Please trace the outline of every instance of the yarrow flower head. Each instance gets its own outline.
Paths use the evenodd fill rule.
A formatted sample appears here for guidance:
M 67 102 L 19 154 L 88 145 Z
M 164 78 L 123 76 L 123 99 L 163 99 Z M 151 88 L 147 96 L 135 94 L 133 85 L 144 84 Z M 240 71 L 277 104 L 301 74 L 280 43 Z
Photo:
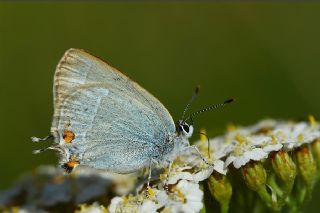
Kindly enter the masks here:
M 13 189 L 3 192 L 0 197 L 0 210 L 11 212 L 14 208 L 22 210 L 36 211 L 52 209 L 60 210 L 63 205 L 77 212 L 188 212 L 198 212 L 205 207 L 207 211 L 213 211 L 211 203 L 218 202 L 221 208 L 221 212 L 236 211 L 240 209 L 255 209 L 259 211 L 279 211 L 285 206 L 288 211 L 300 211 L 300 209 L 310 197 L 315 182 L 318 178 L 320 159 L 320 127 L 311 115 L 308 122 L 301 122 L 297 123 L 272 120 L 264 120 L 254 125 L 246 127 L 229 126 L 228 131 L 225 135 L 208 139 L 207 134 L 203 130 L 199 141 L 194 142 L 187 151 L 180 154 L 172 163 L 171 167 L 155 171 L 149 187 L 145 183 L 147 172 L 143 171 L 129 175 L 114 175 L 94 170 L 79 171 L 71 176 L 64 176 L 61 170 L 51 167 L 43 167 L 35 171 L 33 175 L 21 182 Z M 255 192 L 258 196 L 246 196 Z M 260 203 L 257 207 L 254 203 Z M 296 191 L 301 193 L 290 193 Z
M 295 123 L 271 120 L 264 120 L 255 125 L 247 127 L 237 127 L 229 128 L 229 132 L 225 136 L 213 138 L 207 142 L 207 138 L 202 136 L 200 140 L 194 143 L 199 149 L 201 153 L 212 164 L 205 163 L 199 156 L 192 154 L 192 152 L 180 156 L 175 162 L 172 170 L 168 178 L 168 184 L 174 189 L 181 185 L 199 185 L 200 181 L 204 180 L 208 181 L 211 193 L 216 200 L 220 203 L 221 209 L 230 209 L 228 206 L 232 197 L 232 183 L 228 179 L 234 175 L 232 171 L 228 171 L 231 165 L 236 169 L 241 169 L 244 181 L 250 190 L 256 191 L 265 203 L 267 207 L 278 211 L 286 204 L 286 196 L 290 195 L 296 175 L 296 170 L 295 163 L 287 153 L 288 148 L 292 150 L 304 144 L 312 143 L 318 138 L 320 138 L 320 131 L 316 122 L 310 123 L 305 122 Z M 181 203 L 177 202 L 177 198 L 188 197 L 185 195 L 180 197 L 178 192 L 173 193 L 169 191 L 166 198 L 166 204 L 160 208 L 165 212 L 170 209 L 170 212 L 185 212 L 187 211 Z M 276 194 L 275 190 L 281 190 L 281 187 L 275 185 L 274 178 L 280 178 L 280 181 L 285 182 L 282 196 Z M 274 159 L 272 163 L 274 171 L 274 175 L 267 173 L 264 167 L 266 162 L 270 159 Z M 220 194 L 223 190 L 225 193 Z M 212 176 L 211 174 L 217 174 Z
M 142 193 L 135 196 L 121 197 L 116 197 L 112 199 L 109 208 L 109 212 L 156 212 L 160 209 L 163 209 L 163 212 L 188 212 L 193 213 L 198 212 L 202 209 L 203 205 L 202 201 L 203 193 L 199 188 L 199 185 L 186 180 L 182 180 L 177 184 L 170 188 L 170 192 L 166 192 L 165 190 L 159 190 L 155 188 L 151 189 L 152 192 L 146 192 L 152 194 L 150 197 L 150 194 L 147 200 L 146 195 Z
M 279 125 L 273 132 L 274 137 L 284 145 L 287 150 L 291 150 L 294 148 L 299 147 L 304 144 L 313 142 L 316 139 L 320 137 L 319 130 L 316 126 L 318 125 L 316 124 L 308 124 L 304 122 L 301 122 L 297 124 L 291 123 L 284 123 Z
M 252 140 L 254 138 L 246 137 L 245 137 L 239 134 L 235 135 L 235 146 L 234 144 L 233 150 L 226 159 L 225 164 L 226 167 L 233 163 L 234 167 L 238 169 L 246 164 L 251 160 L 255 160 L 257 161 L 263 159 L 267 157 L 268 153 L 263 150 L 262 148 L 255 146 Z

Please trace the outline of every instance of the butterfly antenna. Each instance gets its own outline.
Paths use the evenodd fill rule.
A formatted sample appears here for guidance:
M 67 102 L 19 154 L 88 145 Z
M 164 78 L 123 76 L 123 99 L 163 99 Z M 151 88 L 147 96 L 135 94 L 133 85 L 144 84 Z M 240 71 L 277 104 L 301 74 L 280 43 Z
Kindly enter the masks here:
M 183 112 L 181 120 L 184 120 L 185 115 L 187 111 L 190 107 L 192 103 L 193 103 L 195 99 L 198 95 L 200 88 L 200 86 L 198 85 L 195 90 L 192 96 L 189 100 Z
M 210 106 L 206 108 L 204 108 L 198 111 L 192 113 L 185 121 L 190 119 L 191 125 L 193 125 L 193 121 L 195 116 L 204 112 L 215 109 L 225 106 L 225 105 L 233 102 L 235 100 L 232 98 L 227 100 L 222 103 Z

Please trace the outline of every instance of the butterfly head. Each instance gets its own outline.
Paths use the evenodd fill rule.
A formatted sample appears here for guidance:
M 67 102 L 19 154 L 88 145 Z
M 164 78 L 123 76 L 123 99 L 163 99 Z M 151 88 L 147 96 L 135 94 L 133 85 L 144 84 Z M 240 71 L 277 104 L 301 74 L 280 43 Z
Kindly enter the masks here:
M 186 136 L 184 137 L 190 138 L 192 136 L 194 128 L 193 129 L 193 125 L 190 125 L 183 120 L 179 120 L 176 125 L 176 129 L 178 134 L 181 135 Z
M 197 115 L 207 111 L 221 107 L 234 101 L 232 98 L 227 100 L 222 103 L 210 106 L 194 112 L 192 113 L 188 116 L 186 116 L 186 112 L 187 112 L 190 106 L 195 99 L 198 95 L 200 87 L 198 86 L 197 86 L 193 94 L 185 108 L 182 114 L 182 118 L 176 123 L 176 130 L 179 135 L 182 135 L 186 137 L 186 138 L 190 138 L 192 135 L 194 128 L 193 129 L 194 117 Z M 190 123 L 189 125 L 186 121 L 189 121 Z

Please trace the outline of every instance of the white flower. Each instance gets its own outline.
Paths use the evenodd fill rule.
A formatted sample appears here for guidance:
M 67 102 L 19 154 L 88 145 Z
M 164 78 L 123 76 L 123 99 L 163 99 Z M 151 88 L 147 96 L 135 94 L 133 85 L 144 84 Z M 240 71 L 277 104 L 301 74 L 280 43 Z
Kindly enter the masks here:
M 276 142 L 272 143 L 274 144 L 270 143 L 272 144 L 267 144 L 267 145 L 263 147 L 263 151 L 267 152 L 268 153 L 275 151 L 280 151 L 278 150 L 282 149 L 283 146 L 284 145 Z
M 307 122 L 301 122 L 297 124 L 292 123 L 279 125 L 276 129 L 273 130 L 273 134 L 277 141 L 278 141 L 284 145 L 286 149 L 290 150 L 296 147 L 298 147 L 304 144 L 313 142 L 315 139 L 320 138 L 320 133 L 318 128 L 314 128 L 306 123 Z
M 106 209 L 102 206 L 96 202 L 95 202 L 91 205 L 82 205 L 80 206 L 80 210 L 75 212 L 76 213 L 102 213 L 106 212 Z
M 247 136 L 252 134 L 251 129 L 252 128 L 246 128 L 241 127 L 237 128 L 228 132 L 228 133 L 223 136 L 223 140 L 228 143 L 232 143 L 233 142 L 235 137 L 238 135 Z
M 138 209 L 138 212 L 141 213 L 156 213 L 157 211 L 157 207 L 156 203 L 153 202 L 153 201 L 146 199 Z
M 234 140 L 229 141 L 222 137 L 215 137 L 217 138 L 210 139 L 210 154 L 212 158 L 216 159 L 220 159 L 228 155 L 233 150 L 234 146 L 235 145 Z
M 213 165 L 209 166 L 206 168 L 200 170 L 200 171 L 193 173 L 181 171 L 182 172 L 173 172 L 170 176 L 168 180 L 168 184 L 175 184 L 180 180 L 187 180 L 194 183 L 197 183 L 206 179 L 214 172 L 212 171 L 216 171 L 219 173 L 224 175 L 227 173 L 227 169 L 224 166 L 224 161 L 220 160 L 216 160 Z
M 112 199 L 108 209 L 109 213 L 124 212 L 141 212 L 152 213 L 157 211 L 162 208 L 166 211 L 167 210 L 172 213 L 179 212 L 187 212 L 193 213 L 198 212 L 202 209 L 203 205 L 202 203 L 203 193 L 199 188 L 199 184 L 190 182 L 186 180 L 180 180 L 179 183 L 172 187 L 172 191 L 168 192 L 164 190 L 159 190 L 155 188 L 152 189 L 152 197 L 146 198 L 145 194 L 141 193 L 135 196 L 130 195 L 126 197 L 116 197 Z
M 195 213 L 200 211 L 203 207 L 202 199 L 203 197 L 203 192 L 200 190 L 199 185 L 185 180 L 181 180 L 176 186 L 174 189 L 174 194 L 170 196 L 173 198 L 167 202 L 169 203 L 165 206 L 164 212 L 168 211 L 174 213 L 182 213 L 180 212 L 189 213 Z
M 246 127 L 235 127 L 229 128 L 229 132 L 224 136 L 225 140 L 229 141 L 234 139 L 236 135 L 240 134 L 240 135 L 244 136 L 257 135 L 262 134 L 269 131 L 270 129 L 270 131 L 275 128 L 275 127 L 278 123 L 277 121 L 270 119 L 266 119 L 257 123 L 257 124 Z
M 178 183 L 177 188 L 179 190 L 181 190 L 185 197 L 186 201 L 185 205 L 196 212 L 200 211 L 202 209 L 203 205 L 202 200 L 203 196 L 203 192 L 200 190 L 199 185 L 200 184 L 197 184 L 182 180 Z
M 209 140 L 210 146 L 208 151 L 208 143 L 207 139 L 203 140 L 200 140 L 194 144 L 199 148 L 199 150 L 208 163 L 209 164 L 205 163 L 203 159 L 198 155 L 189 156 L 187 160 L 193 163 L 189 164 L 194 168 L 197 168 L 202 171 L 197 173 L 192 175 L 194 175 L 193 179 L 189 178 L 180 178 L 182 179 L 186 179 L 194 182 L 198 182 L 208 178 L 210 174 L 214 171 L 216 171 L 221 174 L 225 175 L 227 173 L 227 169 L 224 167 L 224 163 L 221 159 L 229 154 L 233 149 L 234 144 L 224 141 L 224 137 L 217 137 Z M 206 177 L 205 173 L 210 173 Z
M 262 150 L 264 149 L 258 148 L 252 148 L 254 149 L 242 150 L 244 151 L 240 154 L 233 154 L 229 155 L 225 162 L 225 165 L 226 167 L 232 163 L 233 163 L 234 167 L 237 169 L 243 166 L 251 160 L 259 161 L 267 157 L 268 155 L 267 153 Z
M 124 199 L 120 197 L 114 197 L 111 201 L 111 203 L 108 208 L 108 211 L 111 213 L 115 213 L 117 211 L 117 207 L 124 201 Z
M 156 190 L 155 196 L 156 198 L 155 199 L 157 203 L 157 209 L 159 209 L 165 206 L 168 202 L 169 196 L 168 197 L 168 192 L 163 190 L 158 190 L 157 192 Z
M 272 119 L 266 119 L 261 121 L 256 124 L 249 127 L 248 127 L 250 130 L 251 134 L 258 134 L 263 132 L 267 130 L 271 130 L 275 128 L 278 123 L 278 122 Z
M 155 212 L 159 209 L 166 205 L 168 201 L 168 196 L 166 191 L 153 188 L 154 189 L 150 189 L 151 193 L 149 198 L 147 198 L 146 194 L 144 194 L 145 191 L 134 196 L 133 195 L 129 195 L 125 197 L 114 197 L 111 201 L 110 206 L 109 204 L 108 211 L 111 213 L 124 212 L 128 212 L 128 213 L 132 212 L 147 213 L 151 212 L 151 213 Z
M 225 162 L 225 167 L 229 166 L 232 162 L 234 166 L 234 167 L 238 169 L 239 168 L 247 163 L 251 160 L 255 160 L 256 161 L 261 160 L 267 157 L 268 153 L 263 150 L 262 148 L 258 148 L 254 146 L 254 144 L 245 137 L 239 134 L 235 136 L 237 143 L 234 148 L 233 152 L 228 156 Z
M 225 175 L 227 172 L 227 168 L 224 167 L 224 162 L 220 158 L 224 156 L 231 151 L 230 144 L 224 142 L 220 139 L 214 139 L 210 140 L 210 156 L 208 150 L 208 143 L 206 138 L 195 143 L 195 144 L 199 152 L 193 147 L 188 147 L 185 152 L 176 159 L 173 163 L 171 168 L 170 173 L 166 172 L 166 178 L 161 178 L 167 182 L 167 184 L 176 184 L 180 180 L 187 180 L 192 182 L 197 183 L 206 179 L 211 175 L 214 170 L 221 174 Z
M 249 137 L 248 138 L 248 139 L 255 147 L 262 148 L 264 152 L 269 153 L 274 151 L 278 151 L 284 146 L 276 140 L 275 139 L 273 136 L 258 135 L 254 135 Z

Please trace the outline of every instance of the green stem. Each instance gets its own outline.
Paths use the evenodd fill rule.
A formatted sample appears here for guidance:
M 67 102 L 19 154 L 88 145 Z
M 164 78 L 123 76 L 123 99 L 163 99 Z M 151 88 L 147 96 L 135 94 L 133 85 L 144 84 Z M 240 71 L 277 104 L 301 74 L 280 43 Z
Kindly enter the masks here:
M 295 179 L 288 179 L 288 181 L 287 182 L 281 181 L 283 185 L 283 187 L 280 187 L 277 183 L 273 174 L 268 181 L 269 185 L 276 194 L 279 199 L 277 199 L 277 204 L 278 208 L 282 208 L 288 201 L 288 200 L 293 188 Z
M 313 190 L 308 187 L 310 186 L 307 186 L 302 189 L 300 194 L 299 195 L 299 199 L 298 206 L 299 210 L 301 210 L 311 198 L 312 191 Z
M 221 209 L 221 213 L 228 213 L 229 209 L 229 202 L 220 202 Z
M 265 187 L 261 187 L 257 192 L 261 198 L 269 208 L 277 212 L 280 211 L 281 207 L 280 209 L 278 203 L 273 201 L 271 196 L 267 191 Z
M 296 200 L 292 197 L 294 196 L 289 196 L 286 201 L 287 204 L 289 208 L 289 212 L 298 212 L 298 210 L 297 205 L 298 207 Z
M 283 192 L 282 190 L 278 185 L 275 180 L 275 176 L 273 175 L 271 175 L 270 180 L 269 178 L 268 183 L 269 185 L 278 196 L 281 197 L 283 196 Z
M 290 181 L 284 184 L 284 188 L 283 193 L 282 195 L 278 201 L 278 203 L 279 207 L 283 207 L 281 206 L 285 205 L 286 201 L 291 193 L 293 188 L 294 182 L 294 180 L 293 180 L 291 181 Z

